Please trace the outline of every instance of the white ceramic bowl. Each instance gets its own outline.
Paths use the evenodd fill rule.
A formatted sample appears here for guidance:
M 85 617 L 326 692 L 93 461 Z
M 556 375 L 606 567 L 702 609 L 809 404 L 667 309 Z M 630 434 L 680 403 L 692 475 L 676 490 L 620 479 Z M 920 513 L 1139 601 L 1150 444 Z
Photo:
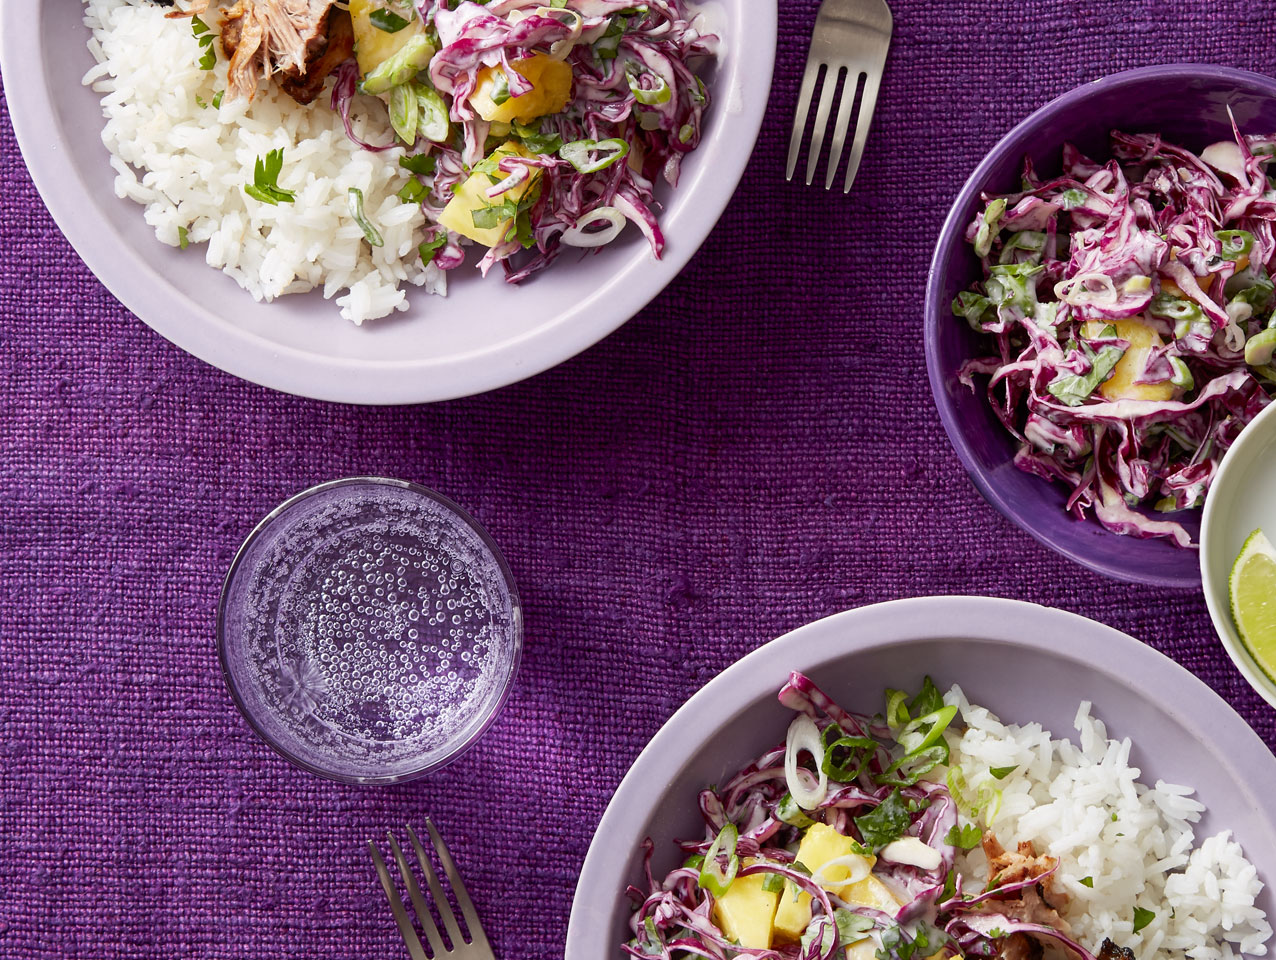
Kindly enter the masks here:
M 705 685 L 655 735 L 622 781 L 599 824 L 579 878 L 568 929 L 565 960 L 619 957 L 631 910 L 624 888 L 642 884 L 642 840 L 654 840 L 653 870 L 658 877 L 682 860 L 673 840 L 704 833 L 696 796 L 707 784 L 718 783 L 782 739 L 791 715 L 775 697 L 791 670 L 803 671 L 846 708 L 880 708 L 884 686 L 915 690 L 928 672 L 942 687 L 958 681 L 968 696 L 1011 722 L 1041 721 L 1057 737 L 1071 736 L 1079 700 L 1088 699 L 1113 736 L 1133 738 L 1131 761 L 1148 784 L 1160 779 L 1192 786 L 1207 809 L 1196 832 L 1199 839 L 1229 828 L 1267 884 L 1276 879 L 1276 825 L 1269 800 L 1276 788 L 1276 759 L 1244 721 L 1199 679 L 1157 651 L 1111 628 L 1073 614 L 1016 601 L 977 597 L 933 597 L 876 604 L 808 624 L 752 652 Z M 1270 885 L 1257 901 L 1271 918 L 1276 906 Z
M 546 273 L 517 289 L 498 277 L 455 276 L 446 300 L 410 288 L 411 310 L 359 328 L 340 317 L 336 305 L 315 293 L 258 305 L 229 278 L 206 265 L 198 250 L 179 251 L 156 240 L 138 204 L 115 197 L 107 152 L 99 139 L 103 124 L 98 96 L 79 82 L 91 65 L 80 0 L 6 0 L 0 4 L 0 62 L 10 114 L 31 175 L 57 223 L 89 267 L 124 305 L 177 346 L 232 374 L 283 391 L 331 401 L 374 404 L 429 402 L 473 394 L 512 383 L 561 363 L 611 333 L 655 297 L 685 265 L 723 213 L 750 158 L 768 100 L 777 33 L 776 0 L 713 0 L 709 13 L 725 44 L 717 69 L 705 76 L 714 98 L 701 147 L 687 159 L 679 188 L 658 193 L 668 248 L 659 262 L 635 229 L 600 254 L 575 261 L 567 254 Z
M 1241 641 L 1230 611 L 1229 582 L 1230 571 L 1246 540 L 1255 529 L 1263 529 L 1269 538 L 1276 541 L 1276 403 L 1263 411 L 1243 432 L 1224 457 L 1205 504 L 1202 520 L 1200 558 L 1203 589 L 1213 623 L 1226 651 L 1250 685 L 1270 704 L 1276 708 L 1276 685 L 1256 663 Z

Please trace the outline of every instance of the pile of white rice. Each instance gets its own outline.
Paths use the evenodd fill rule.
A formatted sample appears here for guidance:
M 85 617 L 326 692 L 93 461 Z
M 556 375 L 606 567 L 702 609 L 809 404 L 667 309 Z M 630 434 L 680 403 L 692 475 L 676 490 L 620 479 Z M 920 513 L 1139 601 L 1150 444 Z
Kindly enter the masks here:
M 85 22 L 93 33 L 88 45 L 98 64 L 83 78 L 101 96 L 106 124 L 101 137 L 111 154 L 117 195 L 145 205 L 145 217 L 162 242 L 178 247 L 184 227 L 193 257 L 202 250 L 209 265 L 224 270 L 258 301 L 321 287 L 326 298 L 336 297 L 343 317 L 358 323 L 408 308 L 403 281 L 445 294 L 445 275 L 433 265 L 422 265 L 417 248 L 424 238 L 425 217 L 416 203 L 403 203 L 396 195 L 408 178 L 398 164 L 401 148 L 373 154 L 350 142 L 326 92 L 309 106 L 298 105 L 274 84 L 263 85 L 251 104 L 224 100 L 218 109 L 211 102 L 226 85 L 226 64 L 219 47 L 217 68 L 207 72 L 197 65 L 202 52 L 188 19 L 166 19 L 164 7 L 126 0 L 87 0 Z M 272 206 L 247 197 L 242 187 L 253 182 L 255 162 L 274 148 L 285 151 L 279 186 L 296 192 L 296 202 Z M 382 111 L 356 116 L 356 130 L 367 142 L 388 143 L 394 136 Z M 363 192 L 365 215 L 384 238 L 384 246 L 372 247 L 350 214 L 348 189 L 354 187 Z M 210 12 L 209 21 L 215 30 L 218 17 Z
M 1095 952 L 1106 937 L 1133 951 L 1137 960 L 1192 958 L 1196 960 L 1226 960 L 1239 954 L 1263 956 L 1272 930 L 1255 901 L 1264 887 L 1255 870 L 1227 831 L 1197 842 L 1193 828 L 1205 806 L 1191 797 L 1192 788 L 1157 781 L 1151 788 L 1139 782 L 1140 770 L 1129 765 L 1131 741 L 1109 740 L 1104 724 L 1090 714 L 1090 703 L 1081 703 L 1075 722 L 1078 743 L 1056 739 L 1038 724 L 1005 725 L 986 709 L 971 705 L 957 686 L 944 699 L 959 708 L 966 732 L 953 740 L 952 765 L 959 766 L 972 792 L 1000 790 L 1000 806 L 994 798 L 989 804 L 992 831 L 1007 850 L 1020 841 L 1032 841 L 1037 853 L 1059 857 L 1058 884 L 1072 900 L 1063 914 L 1082 945 Z M 967 856 L 965 869 L 986 882 L 986 859 L 978 847 Z M 1135 907 L 1153 912 L 1154 918 L 1136 934 L 1133 929 Z M 990 769 L 1017 768 L 1000 781 L 991 776 Z

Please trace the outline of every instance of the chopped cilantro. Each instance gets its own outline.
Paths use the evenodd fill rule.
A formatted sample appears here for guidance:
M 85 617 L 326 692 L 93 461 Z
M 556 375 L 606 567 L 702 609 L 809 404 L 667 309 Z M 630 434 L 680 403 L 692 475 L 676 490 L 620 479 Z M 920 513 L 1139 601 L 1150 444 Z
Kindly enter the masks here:
M 177 229 L 180 249 L 184 250 L 188 248 L 189 242 L 189 233 L 187 227 L 179 225 Z
M 1089 888 L 1094 888 L 1094 882 L 1092 876 L 1087 876 L 1082 878 L 1078 881 L 1080 884 Z
M 441 230 L 436 236 L 420 244 L 418 248 L 423 263 L 428 264 L 432 262 L 438 251 L 447 245 L 448 241 L 448 235 L 445 230 Z
M 970 850 L 980 843 L 982 836 L 982 830 L 976 824 L 969 824 L 962 827 L 952 826 L 945 837 L 945 842 L 964 850 Z
M 405 203 L 419 203 L 425 198 L 429 191 L 427 187 L 414 177 L 408 180 L 396 195 Z
M 400 157 L 398 162 L 400 167 L 414 174 L 421 176 L 425 176 L 435 173 L 437 162 L 435 157 L 423 154 L 416 155 L 405 155 Z
M 904 801 L 897 787 L 878 806 L 868 813 L 854 820 L 866 846 L 876 850 L 885 846 L 902 836 L 911 824 L 911 819 Z
M 211 28 L 198 16 L 192 16 L 192 34 L 198 39 L 199 46 L 203 52 L 198 62 L 199 67 L 206 71 L 215 68 L 217 57 L 213 46 L 215 34 L 211 33 Z
M 837 926 L 839 941 L 842 946 L 848 946 L 857 940 L 862 939 L 862 935 L 873 929 L 875 924 L 872 919 L 843 908 L 839 908 L 834 911 L 834 918 Z
M 376 9 L 370 13 L 368 19 L 375 28 L 389 34 L 396 33 L 408 26 L 410 21 L 387 9 Z
M 947 934 L 923 923 L 918 926 L 913 938 L 909 939 L 907 933 L 900 925 L 896 924 L 883 931 L 881 935 L 881 947 L 876 953 L 877 960 L 920 960 L 933 955 L 948 942 Z
M 778 893 L 782 891 L 787 881 L 782 875 L 775 873 L 767 873 L 764 877 L 762 884 L 762 888 L 764 892 Z
M 921 691 L 908 704 L 909 713 L 914 717 L 924 716 L 942 709 L 944 705 L 942 694 L 938 690 L 930 676 L 925 676 Z
M 990 768 L 990 773 L 993 778 L 999 780 L 1003 780 L 1018 769 L 1018 765 L 1013 766 Z
M 1156 917 L 1155 912 L 1138 907 L 1134 908 L 1133 927 L 1133 932 L 1138 933 L 1148 926 Z
M 277 205 L 281 202 L 295 203 L 295 193 L 278 187 L 278 176 L 282 170 L 283 160 L 283 149 L 270 150 L 264 159 L 257 157 L 254 172 L 254 183 L 244 186 L 244 191 L 253 198 L 271 205 Z

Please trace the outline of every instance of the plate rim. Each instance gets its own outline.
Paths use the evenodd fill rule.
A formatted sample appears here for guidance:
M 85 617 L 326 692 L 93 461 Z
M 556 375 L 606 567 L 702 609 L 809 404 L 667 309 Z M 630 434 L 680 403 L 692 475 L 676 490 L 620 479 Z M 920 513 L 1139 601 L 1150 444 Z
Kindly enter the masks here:
M 811 621 L 768 642 L 741 657 L 702 686 L 660 728 L 635 759 L 617 787 L 600 820 L 586 854 L 572 902 L 566 939 L 565 960 L 597 960 L 590 934 L 599 914 L 587 904 L 591 890 L 611 890 L 616 898 L 623 895 L 623 868 L 631 852 L 609 862 L 606 849 L 627 834 L 620 805 L 649 811 L 663 796 L 664 787 L 679 773 L 686 756 L 685 737 L 705 721 L 719 692 L 729 690 L 739 699 L 754 705 L 772 686 L 760 678 L 787 675 L 792 668 L 814 673 L 853 650 L 864 651 L 905 643 L 966 637 L 1030 648 L 1091 665 L 1126 687 L 1141 689 L 1171 680 L 1185 692 L 1163 708 L 1203 743 L 1228 742 L 1228 751 L 1219 761 L 1253 801 L 1276 790 L 1276 758 L 1253 729 L 1220 695 L 1179 663 L 1118 629 L 1069 611 L 1018 600 L 990 596 L 942 595 L 897 599 L 863 606 Z M 845 638 L 841 644 L 810 642 L 830 633 Z M 1206 725 L 1192 720 L 1208 713 L 1210 737 L 1205 739 Z M 1276 817 L 1265 818 L 1276 833 Z M 1069 645 L 1062 647 L 1055 641 L 1066 636 Z M 1207 708 L 1190 711 L 1184 704 Z M 607 923 L 615 902 L 609 901 Z
M 57 227 L 99 282 L 130 312 L 179 349 L 230 375 L 275 390 L 312 399 L 362 405 L 398 405 L 436 402 L 478 394 L 515 383 L 567 361 L 615 331 L 655 299 L 692 259 L 725 212 L 752 157 L 768 104 L 778 44 L 778 0 L 746 0 L 753 16 L 750 28 L 729 35 L 727 53 L 715 85 L 720 92 L 718 121 L 739 132 L 731 140 L 733 148 L 700 163 L 695 181 L 682 187 L 702 215 L 690 217 L 684 232 L 672 238 L 661 261 L 652 260 L 647 244 L 637 244 L 588 301 L 578 302 L 526 333 L 504 338 L 492 345 L 424 360 L 374 361 L 313 353 L 269 340 L 226 319 L 233 309 L 213 310 L 176 288 L 145 258 L 146 251 L 123 242 L 104 214 L 96 212 L 98 198 L 79 177 L 69 144 L 58 136 L 60 128 L 45 76 L 48 71 L 40 28 L 48 0 L 42 0 L 35 12 L 18 3 L 0 4 L 0 67 L 10 119 L 27 171 Z M 634 285 L 631 274 L 647 269 L 655 272 L 649 285 Z M 603 300 L 602 320 L 588 308 Z M 83 15 L 83 0 L 74 0 L 79 17 Z M 77 18 L 77 37 L 86 29 Z M 443 314 L 428 319 L 446 322 Z

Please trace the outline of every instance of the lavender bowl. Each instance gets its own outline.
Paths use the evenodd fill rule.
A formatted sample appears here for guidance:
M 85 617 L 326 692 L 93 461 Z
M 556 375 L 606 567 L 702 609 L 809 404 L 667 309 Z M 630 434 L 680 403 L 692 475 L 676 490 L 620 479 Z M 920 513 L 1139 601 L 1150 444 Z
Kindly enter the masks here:
M 1257 902 L 1271 917 L 1276 908 L 1276 825 L 1268 799 L 1276 789 L 1276 760 L 1257 735 L 1216 693 L 1174 661 L 1119 631 L 1071 613 L 1006 599 L 943 596 L 893 601 L 860 608 L 808 624 L 748 654 L 705 685 L 653 737 L 619 785 L 598 826 L 580 874 L 567 932 L 565 960 L 620 959 L 631 912 L 625 886 L 642 884 L 642 840 L 654 841 L 653 870 L 659 877 L 682 860 L 673 840 L 702 835 L 703 825 L 696 796 L 707 784 L 718 783 L 783 738 L 791 714 L 775 698 L 791 670 L 803 671 L 844 706 L 877 710 L 885 687 L 917 688 L 927 673 L 943 686 L 959 682 L 968 696 L 1013 723 L 1040 722 L 1057 737 L 1072 736 L 1078 701 L 1089 699 L 1114 738 L 1132 737 L 1131 761 L 1148 784 L 1160 779 L 1193 787 L 1207 809 L 1196 831 L 1199 839 L 1229 828 L 1267 885 Z
M 1025 154 L 1043 176 L 1059 173 L 1062 143 L 1070 140 L 1095 159 L 1108 156 L 1107 135 L 1113 127 L 1135 132 L 1159 132 L 1169 139 L 1197 149 L 1232 135 L 1226 108 L 1230 107 L 1243 132 L 1276 131 L 1276 79 L 1240 70 L 1195 63 L 1147 67 L 1120 73 L 1077 88 L 1043 106 L 1007 134 L 980 163 L 959 194 L 939 236 L 929 274 L 925 305 L 925 350 L 932 391 L 943 425 L 964 467 L 987 502 L 1039 542 L 1087 568 L 1119 580 L 1165 587 L 1194 588 L 1201 582 L 1197 554 L 1160 540 L 1141 540 L 1107 532 L 1093 518 L 1078 522 L 1064 511 L 1068 490 L 1018 470 L 1013 464 L 1014 442 L 993 414 L 981 387 L 975 393 L 959 384 L 956 373 L 964 361 L 981 353 L 978 336 L 950 310 L 953 297 L 980 277 L 978 260 L 964 238 L 965 228 L 980 206 L 980 192 L 1000 193 L 1016 190 Z M 1200 523 L 1198 511 L 1178 517 L 1196 538 Z

